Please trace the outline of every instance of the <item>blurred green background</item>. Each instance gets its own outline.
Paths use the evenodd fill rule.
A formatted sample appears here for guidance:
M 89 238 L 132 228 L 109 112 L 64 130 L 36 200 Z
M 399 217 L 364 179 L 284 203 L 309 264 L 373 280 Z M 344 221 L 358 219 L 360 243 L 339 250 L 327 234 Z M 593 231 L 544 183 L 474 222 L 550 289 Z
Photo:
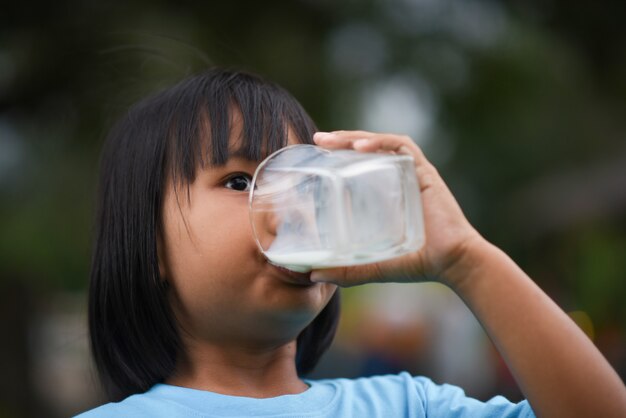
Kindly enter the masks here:
M 509 253 L 587 332 L 624 379 L 626 375 L 626 29 L 626 3 L 617 0 L 582 4 L 563 1 L 409 0 L 345 0 L 178 2 L 161 0 L 122 2 L 63 0 L 55 2 L 3 2 L 0 14 L 0 368 L 0 417 L 69 416 L 100 402 L 86 347 L 85 298 L 91 243 L 92 211 L 99 150 L 108 129 L 119 114 L 144 95 L 212 65 L 235 67 L 261 73 L 292 91 L 323 130 L 356 128 L 410 134 L 438 167 L 470 219 L 485 236 Z M 367 287 L 345 291 L 344 315 L 337 341 L 316 376 L 353 376 L 404 369 L 463 386 L 470 395 L 485 398 L 500 392 L 516 400 L 521 395 L 473 317 L 447 289 L 433 284 Z

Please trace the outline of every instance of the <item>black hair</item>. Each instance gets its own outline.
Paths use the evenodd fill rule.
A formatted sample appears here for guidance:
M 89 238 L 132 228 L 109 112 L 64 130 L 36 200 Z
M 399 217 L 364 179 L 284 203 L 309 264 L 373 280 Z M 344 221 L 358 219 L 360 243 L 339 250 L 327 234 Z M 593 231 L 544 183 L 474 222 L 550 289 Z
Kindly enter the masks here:
M 105 143 L 101 157 L 95 235 L 90 276 L 88 316 L 91 348 L 100 380 L 109 399 L 115 402 L 135 393 L 141 393 L 170 376 L 183 349 L 176 321 L 168 300 L 168 284 L 159 277 L 157 247 L 164 187 L 167 181 L 188 185 L 193 182 L 197 167 L 225 165 L 229 157 L 229 141 L 232 112 L 239 111 L 243 121 L 243 132 L 239 155 L 256 162 L 287 144 L 287 130 L 291 129 L 301 143 L 311 143 L 315 125 L 299 103 L 284 89 L 253 74 L 221 69 L 213 69 L 184 80 L 176 85 L 137 103 L 114 126 Z M 327 306 L 298 337 L 296 364 L 299 375 L 310 372 L 330 345 L 334 336 L 339 316 L 339 293 L 335 292 Z

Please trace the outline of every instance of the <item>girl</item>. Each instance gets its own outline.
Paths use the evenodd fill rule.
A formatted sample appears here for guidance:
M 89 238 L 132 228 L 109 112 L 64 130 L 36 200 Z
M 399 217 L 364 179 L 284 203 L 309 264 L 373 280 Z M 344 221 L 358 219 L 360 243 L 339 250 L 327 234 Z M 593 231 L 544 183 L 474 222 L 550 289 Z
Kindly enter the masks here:
M 626 390 L 620 379 L 577 326 L 501 251 L 490 244 L 473 229 L 437 172 L 409 137 L 348 131 L 321 134 L 296 100 L 281 88 L 250 74 L 212 69 L 136 104 L 113 129 L 103 151 L 96 237 L 91 274 L 89 314 L 91 346 L 101 380 L 112 402 L 83 414 L 82 418 L 109 417 L 257 416 L 262 417 L 434 417 L 534 416 L 555 417 L 626 417 Z M 247 208 L 251 175 L 263 157 L 288 144 L 314 142 L 321 147 L 369 152 L 392 152 L 412 155 L 422 194 L 427 242 L 419 252 L 372 265 L 320 270 L 305 275 L 270 265 L 259 252 L 253 239 Z M 465 397 L 461 389 L 406 374 L 359 379 L 305 380 L 301 377 L 313 369 L 333 338 L 340 308 L 337 287 L 388 281 L 409 281 L 438 280 L 455 290 L 478 317 L 507 362 L 528 400 L 514 405 L 499 396 L 485 403 Z

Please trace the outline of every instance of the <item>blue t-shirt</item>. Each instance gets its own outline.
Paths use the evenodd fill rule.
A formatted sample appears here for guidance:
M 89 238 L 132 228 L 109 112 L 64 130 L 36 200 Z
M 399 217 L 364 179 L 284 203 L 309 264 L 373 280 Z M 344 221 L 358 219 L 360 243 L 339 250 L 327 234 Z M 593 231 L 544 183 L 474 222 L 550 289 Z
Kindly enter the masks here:
M 157 384 L 145 393 L 131 396 L 118 403 L 109 403 L 78 416 L 78 418 L 139 417 L 165 417 L 169 418 L 184 417 L 257 417 L 308 418 L 427 417 L 431 418 L 442 417 L 471 417 L 490 418 L 535 417 L 528 402 L 512 403 L 502 397 L 496 397 L 484 403 L 468 397 L 460 388 L 449 385 L 437 385 L 425 377 L 413 377 L 407 373 L 356 379 L 335 379 L 307 381 L 311 388 L 302 393 L 262 399 L 232 396 L 162 384 Z

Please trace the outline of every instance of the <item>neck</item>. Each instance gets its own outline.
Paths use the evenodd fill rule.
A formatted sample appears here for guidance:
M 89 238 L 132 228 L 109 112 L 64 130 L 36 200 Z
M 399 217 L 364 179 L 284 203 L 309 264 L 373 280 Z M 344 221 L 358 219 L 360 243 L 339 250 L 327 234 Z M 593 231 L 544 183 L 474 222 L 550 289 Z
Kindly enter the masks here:
M 209 391 L 228 395 L 258 398 L 266 398 L 289 394 L 297 394 L 306 390 L 307 386 L 297 375 L 295 360 L 296 350 L 296 342 L 292 341 L 288 343 L 273 347 L 247 347 L 219 346 L 209 343 L 186 344 L 186 353 L 178 362 L 175 372 L 166 382 L 167 384 Z

